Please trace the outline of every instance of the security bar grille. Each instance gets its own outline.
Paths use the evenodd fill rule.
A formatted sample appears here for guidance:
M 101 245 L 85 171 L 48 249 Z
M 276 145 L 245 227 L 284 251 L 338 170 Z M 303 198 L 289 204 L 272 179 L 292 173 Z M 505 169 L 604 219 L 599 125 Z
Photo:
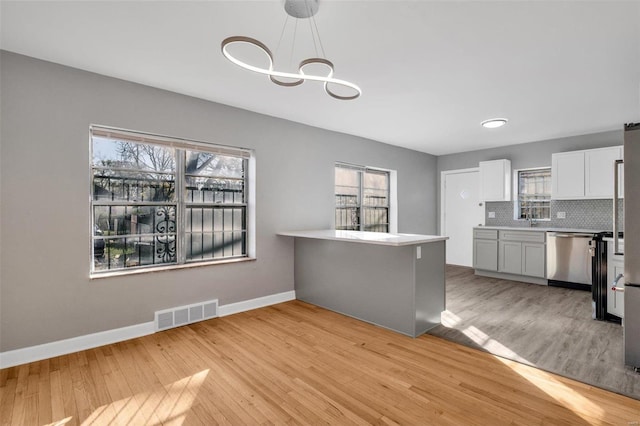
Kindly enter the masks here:
M 546 219 L 550 219 L 551 180 L 551 168 L 542 169 L 522 170 L 518 172 L 518 205 L 517 218 L 530 220 Z
M 93 261 L 92 272 L 99 272 L 224 259 L 247 256 L 247 177 L 248 153 L 234 148 L 211 146 L 209 150 L 203 145 L 147 135 L 92 127 L 92 171 L 91 202 L 93 227 Z
M 338 163 L 335 167 L 335 230 L 352 230 L 376 232 L 389 232 L 389 194 L 390 181 L 389 172 L 380 170 Z

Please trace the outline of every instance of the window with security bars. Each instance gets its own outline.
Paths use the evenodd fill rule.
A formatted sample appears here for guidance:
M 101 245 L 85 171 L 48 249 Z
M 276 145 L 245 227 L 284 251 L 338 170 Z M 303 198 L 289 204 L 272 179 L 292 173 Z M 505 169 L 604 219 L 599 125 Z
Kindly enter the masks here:
M 182 264 L 191 262 L 212 261 L 247 256 L 247 167 L 249 151 L 232 148 L 218 147 L 155 136 L 98 127 L 91 127 L 92 166 L 91 204 L 92 216 L 93 262 L 92 273 Z
M 389 203 L 390 173 L 386 171 L 357 166 L 336 164 L 335 171 L 335 230 L 351 230 L 377 232 L 389 232 L 389 225 L 390 207 Z
M 516 219 L 535 220 L 541 220 L 550 219 L 551 180 L 551 168 L 541 168 L 543 169 L 522 170 L 518 171 L 518 204 L 516 214 Z

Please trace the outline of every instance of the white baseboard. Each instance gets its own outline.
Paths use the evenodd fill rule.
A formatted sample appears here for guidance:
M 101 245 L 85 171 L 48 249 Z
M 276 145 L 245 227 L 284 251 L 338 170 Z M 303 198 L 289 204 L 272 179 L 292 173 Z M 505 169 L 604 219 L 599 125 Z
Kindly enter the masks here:
M 152 334 L 155 330 L 154 321 L 140 324 L 76 337 L 48 343 L 34 346 L 0 353 L 0 368 L 5 368 L 45 359 L 80 351 Z
M 125 327 L 76 337 L 34 346 L 4 352 L 0 353 L 0 368 L 6 368 L 85 350 L 144 336 L 155 333 L 155 325 L 153 321 Z M 218 316 L 225 316 L 288 301 L 295 299 L 295 291 L 288 291 L 245 301 L 219 306 Z
M 286 292 L 280 293 L 248 300 L 219 306 L 218 314 L 221 317 L 230 315 L 276 304 L 296 299 L 294 290 Z

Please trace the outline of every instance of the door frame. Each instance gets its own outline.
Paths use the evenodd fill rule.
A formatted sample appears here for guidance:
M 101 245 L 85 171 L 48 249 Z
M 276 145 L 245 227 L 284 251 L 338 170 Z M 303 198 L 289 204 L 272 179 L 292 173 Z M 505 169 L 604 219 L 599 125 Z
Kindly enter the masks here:
M 445 184 L 446 176 L 449 175 L 474 172 L 479 172 L 479 167 L 474 168 L 459 169 L 453 170 L 441 171 L 440 182 L 440 235 L 443 236 L 445 228 L 446 221 L 445 216 Z M 482 224 L 484 225 L 484 214 Z

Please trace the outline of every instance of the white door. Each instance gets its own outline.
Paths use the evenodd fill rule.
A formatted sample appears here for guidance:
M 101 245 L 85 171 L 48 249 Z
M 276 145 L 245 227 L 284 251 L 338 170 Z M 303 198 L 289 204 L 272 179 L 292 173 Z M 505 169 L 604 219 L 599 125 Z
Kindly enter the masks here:
M 446 263 L 451 264 L 471 267 L 473 262 L 473 227 L 484 224 L 484 204 L 479 199 L 479 169 L 464 169 L 466 170 L 448 171 L 442 172 L 441 178 L 442 184 L 441 204 L 442 208 L 441 221 L 441 234 L 450 238 L 446 243 Z

